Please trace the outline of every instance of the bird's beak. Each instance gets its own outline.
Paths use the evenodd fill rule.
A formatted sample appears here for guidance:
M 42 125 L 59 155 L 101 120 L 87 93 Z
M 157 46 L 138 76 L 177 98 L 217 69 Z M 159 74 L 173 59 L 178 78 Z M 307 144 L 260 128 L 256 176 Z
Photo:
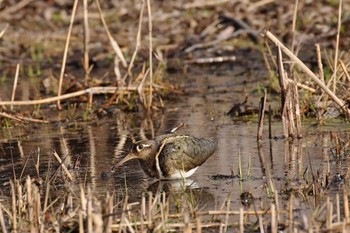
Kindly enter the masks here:
M 111 170 L 113 172 L 115 172 L 116 168 L 120 166 L 126 162 L 133 159 L 136 159 L 137 157 L 134 153 L 130 153 L 125 157 L 123 158 L 125 159 L 123 159 L 118 163 L 113 166 Z

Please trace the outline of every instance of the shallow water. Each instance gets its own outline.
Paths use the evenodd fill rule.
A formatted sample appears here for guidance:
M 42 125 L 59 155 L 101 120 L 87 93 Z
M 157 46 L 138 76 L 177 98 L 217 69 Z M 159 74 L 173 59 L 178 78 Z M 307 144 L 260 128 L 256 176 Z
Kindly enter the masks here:
M 268 139 L 267 127 L 265 127 L 263 143 L 256 143 L 257 120 L 241 120 L 233 119 L 225 114 L 231 107 L 235 97 L 240 101 L 231 91 L 220 94 L 210 86 L 213 79 L 221 78 L 223 83 L 233 82 L 230 77 L 198 76 L 190 78 L 195 82 L 202 81 L 196 84 L 189 83 L 187 89 L 191 91 L 191 95 L 180 96 L 174 101 L 167 103 L 165 114 L 159 114 L 152 119 L 141 119 L 137 114 L 116 112 L 110 116 L 92 123 L 78 123 L 69 125 L 60 123 L 55 124 L 17 127 L 1 130 L 1 154 L 0 183 L 6 189 L 9 179 L 13 177 L 12 158 L 17 179 L 26 163 L 22 177 L 29 175 L 36 177 L 34 166 L 39 154 L 40 160 L 40 171 L 45 175 L 50 155 L 54 150 L 71 166 L 80 155 L 80 166 L 73 171 L 77 178 L 72 185 L 77 188 L 79 183 L 89 184 L 96 195 L 103 197 L 106 192 L 124 195 L 127 190 L 131 200 L 137 201 L 143 192 L 148 191 L 157 192 L 162 190 L 168 193 L 189 190 L 198 198 L 198 208 L 216 209 L 228 198 L 231 200 L 231 209 L 237 209 L 240 205 L 240 196 L 242 192 L 249 192 L 258 200 L 263 202 L 269 199 L 266 189 L 270 176 L 273 181 L 276 189 L 281 192 L 299 188 L 299 185 L 304 184 L 306 179 L 311 180 L 311 174 L 326 172 L 329 166 L 331 177 L 344 173 L 344 169 L 348 167 L 348 161 L 344 159 L 333 159 L 330 149 L 333 145 L 329 132 L 331 130 L 346 138 L 350 137 L 350 129 L 340 122 L 315 129 L 309 122 L 303 125 L 303 139 L 291 141 L 280 139 L 282 134 L 281 124 L 278 120 L 272 123 L 272 134 L 276 139 Z M 168 132 L 181 123 L 186 124 L 178 132 L 200 137 L 212 138 L 218 142 L 218 150 L 196 172 L 184 185 L 181 181 L 171 182 L 159 182 L 146 176 L 141 169 L 137 161 L 129 161 L 118 169 L 116 173 L 110 173 L 112 165 L 122 159 L 131 147 L 132 139 L 148 138 Z M 198 87 L 209 87 L 208 95 L 203 95 L 203 90 L 195 91 Z M 336 192 L 340 185 L 336 184 L 328 189 L 332 193 Z M 231 85 L 232 89 L 242 89 L 242 85 L 235 81 L 235 85 Z M 239 160 L 241 164 L 241 179 L 239 175 Z
M 280 139 L 282 134 L 281 124 L 277 119 L 272 125 L 272 134 L 276 139 L 269 140 L 266 123 L 262 143 L 256 143 L 257 123 L 255 119 L 233 119 L 225 114 L 235 103 L 242 102 L 246 94 L 259 98 L 259 94 L 252 91 L 249 78 L 242 76 L 220 75 L 222 76 L 194 74 L 180 80 L 187 93 L 171 101 L 166 102 L 166 109 L 164 113 L 158 113 L 151 119 L 145 119 L 136 113 L 122 113 L 117 110 L 111 111 L 110 115 L 93 122 L 83 123 L 57 123 L 49 125 L 29 125 L 5 129 L 1 129 L 1 149 L 0 184 L 3 188 L 3 194 L 9 190 L 9 181 L 15 173 L 18 180 L 23 169 L 22 177 L 29 175 L 37 177 L 34 164 L 40 158 L 40 174 L 44 179 L 47 172 L 50 155 L 54 150 L 62 157 L 67 165 L 73 165 L 80 156 L 80 164 L 72 171 L 76 178 L 70 186 L 77 189 L 79 183 L 88 184 L 96 195 L 103 198 L 106 192 L 123 195 L 127 192 L 131 201 L 138 201 L 144 191 L 155 192 L 164 191 L 169 194 L 189 192 L 195 197 L 197 209 L 219 209 L 222 204 L 230 200 L 230 209 L 238 209 L 241 204 L 240 195 L 244 192 L 252 193 L 256 203 L 263 206 L 271 197 L 268 191 L 270 177 L 282 197 L 288 200 L 288 194 L 293 190 L 299 191 L 312 180 L 312 174 L 330 172 L 329 177 L 335 177 L 339 174 L 344 174 L 349 165 L 349 160 L 331 157 L 331 149 L 334 145 L 330 138 L 329 131 L 336 132 L 343 137 L 349 138 L 350 132 L 349 127 L 341 122 L 334 122 L 320 128 L 314 128 L 310 122 L 303 125 L 303 139 L 291 141 Z M 112 165 L 121 160 L 129 150 L 133 139 L 149 138 L 168 132 L 181 123 L 185 125 L 177 132 L 200 137 L 212 138 L 218 142 L 218 149 L 196 172 L 185 184 L 181 181 L 167 182 L 159 182 L 146 176 L 141 169 L 137 161 L 129 161 L 114 173 L 110 173 Z M 326 187 L 326 191 L 333 195 L 342 186 L 340 181 Z M 254 99 L 248 103 L 253 106 L 258 104 Z M 55 161 L 51 161 L 54 167 L 58 165 Z M 299 208 L 304 208 L 301 200 Z

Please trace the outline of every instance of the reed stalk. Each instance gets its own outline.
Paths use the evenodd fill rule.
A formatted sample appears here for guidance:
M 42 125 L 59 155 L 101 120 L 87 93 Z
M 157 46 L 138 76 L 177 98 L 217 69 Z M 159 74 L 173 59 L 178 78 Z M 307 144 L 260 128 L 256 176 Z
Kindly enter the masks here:
M 62 93 L 62 87 L 66 64 L 68 51 L 73 25 L 77 9 L 78 1 L 79 0 L 75 0 L 73 5 L 71 18 L 69 27 L 67 35 L 66 40 L 63 57 L 62 61 L 60 74 L 58 87 L 57 102 L 57 107 L 60 111 L 61 109 L 61 101 L 60 97 Z

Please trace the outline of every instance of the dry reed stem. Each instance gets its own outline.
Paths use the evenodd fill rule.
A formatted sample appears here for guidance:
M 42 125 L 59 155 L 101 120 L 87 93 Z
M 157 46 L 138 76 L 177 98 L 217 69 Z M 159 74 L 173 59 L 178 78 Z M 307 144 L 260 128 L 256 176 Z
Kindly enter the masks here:
M 239 217 L 239 231 L 240 233 L 244 233 L 244 211 L 242 206 L 240 206 L 239 211 L 240 212 Z
M 80 189 L 80 202 L 79 219 L 79 233 L 81 233 L 85 232 L 84 229 L 84 221 L 83 221 L 86 216 L 86 211 L 87 201 L 85 195 L 84 189 L 82 185 L 81 184 L 79 185 Z
M 271 206 L 271 232 L 273 233 L 277 233 L 278 224 L 277 219 L 275 204 L 272 203 Z
M 144 83 L 146 79 L 149 72 L 150 72 L 150 68 L 148 68 L 144 73 L 144 70 L 141 71 L 143 72 L 139 75 L 143 75 L 142 79 L 140 83 L 137 88 L 137 91 L 139 95 L 140 101 L 144 106 L 145 109 L 147 109 L 147 105 L 144 90 Z
M 153 40 L 152 35 L 153 37 L 152 29 L 153 31 L 152 22 L 152 14 L 150 0 L 147 0 L 148 19 L 149 38 L 149 58 L 150 82 L 149 86 L 150 84 L 149 102 L 147 108 L 149 112 L 150 110 L 152 105 L 153 93 Z
M 73 179 L 73 177 L 65 165 L 62 161 L 58 154 L 57 155 L 56 151 L 53 151 L 53 154 L 56 160 L 59 162 L 63 169 L 69 180 L 70 181 L 74 180 Z
M 43 99 L 36 100 L 20 101 L 13 101 L 15 102 L 9 101 L 0 101 L 0 106 L 4 106 L 13 104 L 14 105 L 32 105 L 45 104 L 57 101 L 58 100 L 68 99 L 86 94 L 91 94 L 89 93 L 96 94 L 112 94 L 119 91 L 121 92 L 126 91 L 135 91 L 138 89 L 137 88 L 133 86 L 129 87 L 114 87 L 110 86 L 108 87 L 94 87 L 88 88 L 83 90 L 70 93 L 54 97 L 51 97 Z
M 12 195 L 12 223 L 13 231 L 16 232 L 17 232 L 17 213 L 16 202 L 17 204 L 16 195 L 15 188 L 14 184 L 12 180 L 10 180 L 11 191 Z
M 279 216 L 280 216 L 278 213 L 280 212 L 279 201 L 279 196 L 278 192 L 274 192 L 274 197 L 275 203 L 274 201 L 275 206 L 275 210 L 277 214 L 276 214 L 276 218 L 277 224 L 280 220 Z
M 312 93 L 316 93 L 316 90 L 313 88 L 306 85 L 300 83 L 294 80 L 287 78 L 288 83 L 289 82 L 293 82 L 296 86 L 306 90 Z
M 86 199 L 87 201 L 86 205 L 87 207 L 87 231 L 88 233 L 92 233 L 93 231 L 92 213 L 92 204 L 91 189 L 89 185 L 88 184 L 87 191 Z
M 227 232 L 227 230 L 229 219 L 229 215 L 227 214 L 225 215 L 225 219 L 224 226 L 225 224 L 224 228 L 224 232 Z M 225 203 L 227 203 L 227 206 L 226 211 L 230 211 L 231 203 L 230 199 L 231 193 L 230 193 L 227 198 L 229 200 Z
M 18 198 L 19 196 L 17 205 L 18 209 L 18 219 L 19 227 L 21 227 L 22 223 L 22 212 L 24 208 L 22 207 L 24 206 L 23 199 L 19 197 L 22 197 L 23 196 L 22 193 L 23 195 L 22 189 L 22 185 L 19 185 L 19 183 L 16 183 L 17 189 L 17 196 Z
M 348 195 L 345 191 L 344 189 L 343 199 L 344 217 L 344 222 L 348 224 L 350 222 L 349 207 L 349 202 Z
M 129 63 L 128 71 L 129 75 L 131 74 L 131 70 L 133 67 L 135 59 L 137 54 L 140 49 L 141 45 L 141 33 L 143 17 L 145 2 L 146 1 L 142 0 L 141 3 L 141 8 L 139 18 L 138 29 L 136 39 L 135 49 L 130 62 Z
M 293 215 L 294 211 L 294 195 L 292 192 L 289 199 L 289 211 L 288 215 L 289 227 L 289 232 L 293 232 L 292 231 L 294 228 L 294 213 Z
M 67 58 L 69 45 L 70 43 L 70 39 L 72 31 L 74 21 L 77 9 L 78 1 L 79 0 L 75 0 L 74 3 L 72 10 L 72 13 L 69 27 L 67 35 L 66 40 L 64 51 L 61 68 L 59 80 L 58 93 L 57 98 L 58 96 L 57 103 L 57 107 L 60 111 L 61 109 L 60 99 L 59 97 L 61 96 L 62 90 L 63 81 L 65 70 Z
M 20 66 L 19 62 L 16 66 L 15 77 L 13 87 L 11 98 L 12 103 L 13 102 L 15 98 L 15 95 L 18 81 L 19 71 Z M 11 111 L 13 111 L 13 105 L 10 106 Z
M 323 66 L 321 54 L 320 47 L 319 43 L 315 44 L 316 50 L 317 62 L 318 66 L 319 76 L 322 82 L 325 83 L 324 76 Z
M 51 171 L 51 166 L 52 156 L 49 157 L 48 167 L 45 180 L 46 187 L 45 190 L 45 196 L 44 200 L 43 213 L 45 214 L 47 206 L 48 206 L 48 203 L 51 184 L 50 181 L 49 175 Z
M 118 57 L 121 61 L 123 65 L 123 67 L 127 67 L 127 63 L 121 50 L 117 42 L 113 37 L 109 30 L 105 20 L 103 14 L 99 1 L 100 0 L 95 0 L 99 13 L 101 21 L 107 34 L 108 38 L 113 49 Z
M 83 20 L 84 38 L 84 46 L 83 51 L 84 49 L 83 64 L 85 76 L 85 84 L 87 84 L 89 79 L 89 72 L 90 68 L 89 61 L 89 47 L 90 35 L 88 17 L 88 0 L 83 0 Z
M 3 233 L 7 233 L 8 232 L 6 227 L 6 223 L 4 217 L 2 209 L 3 209 L 1 202 L 0 204 L 0 220 L 1 228 Z M 16 221 L 15 219 L 14 221 Z
M 281 51 L 280 46 L 277 46 L 277 59 L 278 75 L 281 92 L 281 109 L 282 109 L 281 113 L 283 130 L 283 134 L 285 138 L 287 138 L 289 134 L 288 129 L 288 119 L 286 114 L 287 102 L 288 91 L 287 89 L 288 83 L 286 83 L 284 82 L 288 79 L 284 76 L 286 76 L 286 72 L 285 72 L 282 59 L 282 55 Z
M 196 220 L 196 232 L 198 233 L 202 233 L 202 224 L 200 218 L 197 217 Z
M 340 99 L 325 85 L 311 70 L 296 56 L 275 37 L 271 32 L 266 29 L 265 30 L 263 34 L 263 35 L 267 37 L 278 46 L 279 46 L 284 53 L 291 59 L 298 64 L 303 71 L 308 74 L 308 76 L 330 96 L 333 100 L 345 113 L 348 118 L 350 117 L 350 111 L 346 106 L 343 100 Z
M 340 32 L 341 28 L 341 24 L 342 6 L 342 0 L 339 1 L 338 16 L 337 32 L 336 37 L 336 42 L 334 62 L 334 77 L 335 77 L 333 81 L 333 92 L 335 95 L 336 91 L 336 84 L 337 80 L 336 76 L 338 68 L 339 46 Z
M 294 52 L 295 52 L 294 47 L 295 49 L 295 40 L 296 24 L 298 8 L 299 4 L 299 0 L 295 0 L 294 10 L 293 12 L 292 29 L 291 31 L 292 35 L 292 40 L 291 51 Z
M 106 233 L 110 233 L 112 232 L 111 228 L 113 217 L 112 218 L 113 210 L 113 198 L 114 197 L 110 196 L 109 192 L 107 192 L 106 197 L 104 214 L 107 216 L 103 224 L 105 226 L 104 228 Z
M 302 138 L 302 132 L 301 117 L 300 110 L 299 97 L 297 85 L 296 86 L 294 82 L 291 87 L 292 91 L 292 104 L 291 104 L 294 110 L 294 113 L 296 125 L 296 133 L 297 138 Z
M 343 61 L 341 60 L 339 61 L 341 66 L 343 70 L 343 72 L 344 72 L 348 82 L 350 83 L 350 76 L 348 71 Z

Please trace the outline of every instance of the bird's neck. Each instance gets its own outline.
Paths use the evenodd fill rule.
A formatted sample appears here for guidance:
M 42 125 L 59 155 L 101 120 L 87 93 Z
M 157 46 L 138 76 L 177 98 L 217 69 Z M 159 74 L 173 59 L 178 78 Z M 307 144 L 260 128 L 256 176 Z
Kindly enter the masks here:
M 141 166 L 144 171 L 148 176 L 156 178 L 159 178 L 159 175 L 156 166 L 156 162 L 155 157 L 152 157 L 145 160 L 139 160 Z

